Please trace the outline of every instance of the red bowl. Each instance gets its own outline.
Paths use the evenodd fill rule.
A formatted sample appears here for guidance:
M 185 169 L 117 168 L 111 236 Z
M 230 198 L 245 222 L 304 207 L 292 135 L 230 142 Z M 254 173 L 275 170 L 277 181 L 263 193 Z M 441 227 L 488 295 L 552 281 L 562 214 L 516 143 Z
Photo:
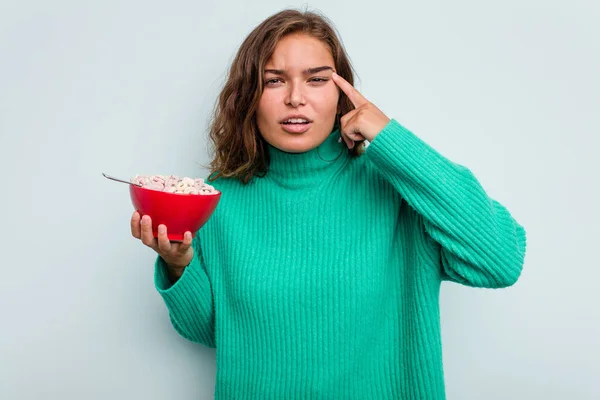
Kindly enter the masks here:
M 167 228 L 167 237 L 172 241 L 183 241 L 183 236 L 186 231 L 191 231 L 193 238 L 196 233 L 210 218 L 216 208 L 221 196 L 221 192 L 214 194 L 186 194 L 172 193 L 143 188 L 135 185 L 130 185 L 130 196 L 134 207 L 141 216 L 150 215 L 152 222 L 152 229 L 154 237 L 158 237 L 158 226 L 163 223 Z

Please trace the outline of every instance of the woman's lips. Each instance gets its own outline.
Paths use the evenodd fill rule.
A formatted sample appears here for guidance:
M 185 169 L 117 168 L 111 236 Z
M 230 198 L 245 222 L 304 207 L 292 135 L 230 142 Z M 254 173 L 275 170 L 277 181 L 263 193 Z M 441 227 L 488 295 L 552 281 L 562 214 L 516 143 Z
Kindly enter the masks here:
M 312 123 L 310 122 L 308 123 L 284 124 L 284 123 L 281 124 L 283 129 L 284 130 L 291 133 L 303 133 L 305 132 L 311 127 Z

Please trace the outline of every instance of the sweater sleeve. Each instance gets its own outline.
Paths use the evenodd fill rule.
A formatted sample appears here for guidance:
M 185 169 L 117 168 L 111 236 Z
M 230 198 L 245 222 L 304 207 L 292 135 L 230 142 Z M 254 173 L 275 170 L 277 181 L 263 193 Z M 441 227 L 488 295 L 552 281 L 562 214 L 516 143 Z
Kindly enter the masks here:
M 159 255 L 156 260 L 154 279 L 155 287 L 162 297 L 168 309 L 171 323 L 179 334 L 190 341 L 203 344 L 208 347 L 215 348 L 214 323 L 214 305 L 213 294 L 210 280 L 203 265 L 202 253 L 197 234 L 193 239 L 194 256 L 191 262 L 185 269 L 181 277 L 173 285 L 169 279 L 165 262 Z
M 367 147 L 364 154 L 374 163 L 375 167 L 393 186 L 412 208 L 423 216 L 423 224 L 428 235 L 440 245 L 441 274 L 443 279 L 474 287 L 499 288 L 510 286 L 516 282 L 522 271 L 526 247 L 526 234 L 524 229 L 499 202 L 489 197 L 470 170 L 448 160 L 399 123 L 393 118 Z

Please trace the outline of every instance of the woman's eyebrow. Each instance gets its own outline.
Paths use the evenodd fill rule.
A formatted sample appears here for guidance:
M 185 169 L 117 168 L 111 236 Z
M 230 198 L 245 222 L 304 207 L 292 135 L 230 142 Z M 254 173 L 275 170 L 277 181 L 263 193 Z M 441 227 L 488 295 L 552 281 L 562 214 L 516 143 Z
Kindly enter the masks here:
M 329 70 L 333 71 L 333 67 L 329 66 L 321 66 L 319 67 L 309 68 L 303 71 L 302 70 L 303 75 L 311 75 L 325 70 Z M 287 75 L 287 74 L 285 70 L 275 69 L 267 69 L 263 72 L 268 73 L 270 73 L 278 75 L 283 75 L 283 76 Z

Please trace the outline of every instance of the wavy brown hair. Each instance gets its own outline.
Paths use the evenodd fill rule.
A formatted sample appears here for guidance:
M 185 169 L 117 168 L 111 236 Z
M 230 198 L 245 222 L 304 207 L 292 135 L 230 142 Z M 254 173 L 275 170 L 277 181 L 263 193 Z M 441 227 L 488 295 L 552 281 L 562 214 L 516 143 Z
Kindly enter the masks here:
M 311 11 L 300 11 L 288 9 L 277 13 L 269 17 L 257 26 L 246 38 L 241 45 L 231 65 L 227 79 L 215 105 L 209 132 L 213 158 L 210 164 L 210 174 L 207 180 L 214 181 L 220 177 L 238 179 L 246 185 L 254 176 L 264 176 L 268 170 L 269 158 L 267 143 L 259 132 L 256 120 L 257 109 L 264 87 L 264 69 L 280 39 L 289 34 L 303 33 L 322 41 L 330 48 L 333 58 L 336 72 L 350 83 L 354 84 L 353 68 L 333 25 L 325 16 Z M 340 117 L 355 108 L 344 93 L 340 90 L 339 107 L 340 114 L 336 116 L 334 129 L 338 128 Z M 357 145 L 349 152 L 354 155 L 359 155 L 361 146 Z

